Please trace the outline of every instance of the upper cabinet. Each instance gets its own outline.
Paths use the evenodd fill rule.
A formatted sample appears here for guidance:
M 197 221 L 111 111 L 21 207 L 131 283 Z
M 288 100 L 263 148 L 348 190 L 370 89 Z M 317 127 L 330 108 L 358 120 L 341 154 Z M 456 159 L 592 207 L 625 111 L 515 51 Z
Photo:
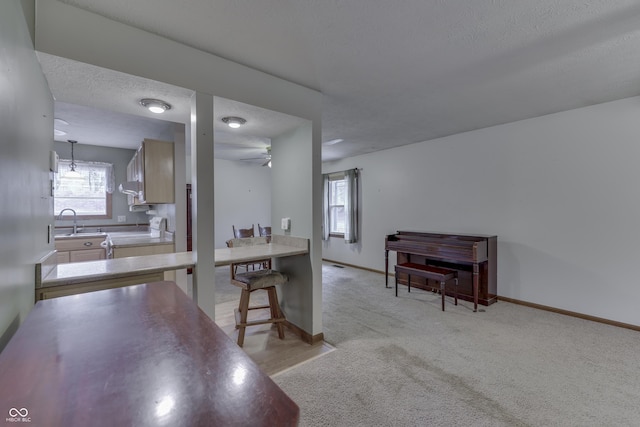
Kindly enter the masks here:
M 128 196 L 130 205 L 175 203 L 174 168 L 174 146 L 173 142 L 169 142 L 149 139 L 145 139 L 128 165 L 127 170 L 127 177 L 128 181 L 136 181 L 140 182 L 138 196 Z

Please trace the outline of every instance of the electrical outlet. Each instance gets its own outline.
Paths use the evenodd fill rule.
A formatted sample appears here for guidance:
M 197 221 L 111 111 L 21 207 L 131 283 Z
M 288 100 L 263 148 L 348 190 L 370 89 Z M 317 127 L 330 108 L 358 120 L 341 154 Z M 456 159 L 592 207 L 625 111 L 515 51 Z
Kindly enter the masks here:
M 117 219 L 118 224 L 119 223 L 123 223 L 126 222 L 126 215 L 119 215 Z

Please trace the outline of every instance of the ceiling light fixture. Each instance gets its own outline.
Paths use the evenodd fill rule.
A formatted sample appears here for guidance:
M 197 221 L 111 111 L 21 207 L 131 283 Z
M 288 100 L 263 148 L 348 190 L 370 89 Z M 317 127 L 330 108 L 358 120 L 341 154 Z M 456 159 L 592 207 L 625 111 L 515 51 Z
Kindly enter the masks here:
M 334 139 L 323 143 L 323 145 L 329 146 L 332 145 L 342 142 L 343 142 L 343 139 Z
M 161 100 L 146 98 L 139 100 L 139 104 L 147 108 L 152 112 L 158 114 L 162 113 L 172 108 L 171 105 Z
M 240 117 L 236 117 L 230 116 L 232 117 L 223 117 L 222 120 L 225 123 L 230 127 L 233 128 L 238 128 L 242 125 L 246 123 L 245 119 Z

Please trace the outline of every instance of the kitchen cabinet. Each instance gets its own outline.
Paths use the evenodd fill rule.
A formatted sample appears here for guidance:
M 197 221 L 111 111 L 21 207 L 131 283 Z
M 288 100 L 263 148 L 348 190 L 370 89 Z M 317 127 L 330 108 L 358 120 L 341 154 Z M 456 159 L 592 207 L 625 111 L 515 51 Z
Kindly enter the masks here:
M 140 182 L 138 196 L 128 195 L 129 205 L 161 204 L 175 202 L 174 173 L 174 146 L 173 142 L 145 139 L 127 166 L 127 180 Z
M 100 245 L 105 241 L 105 235 L 95 236 L 82 236 L 81 234 L 74 236 L 66 236 L 63 238 L 56 238 L 55 243 L 56 253 L 58 265 L 63 263 L 102 260 L 106 258 L 106 249 Z

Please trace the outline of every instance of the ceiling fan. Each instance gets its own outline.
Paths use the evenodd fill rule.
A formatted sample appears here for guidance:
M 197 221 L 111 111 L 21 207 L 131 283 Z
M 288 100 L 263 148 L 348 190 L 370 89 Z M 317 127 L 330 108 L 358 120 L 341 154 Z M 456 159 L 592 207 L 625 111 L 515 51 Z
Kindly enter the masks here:
M 267 145 L 266 149 L 265 147 L 266 151 L 262 156 L 263 157 L 249 158 L 242 159 L 240 160 L 247 161 L 262 160 L 264 161 L 262 165 L 260 166 L 267 166 L 271 167 L 271 147 Z

